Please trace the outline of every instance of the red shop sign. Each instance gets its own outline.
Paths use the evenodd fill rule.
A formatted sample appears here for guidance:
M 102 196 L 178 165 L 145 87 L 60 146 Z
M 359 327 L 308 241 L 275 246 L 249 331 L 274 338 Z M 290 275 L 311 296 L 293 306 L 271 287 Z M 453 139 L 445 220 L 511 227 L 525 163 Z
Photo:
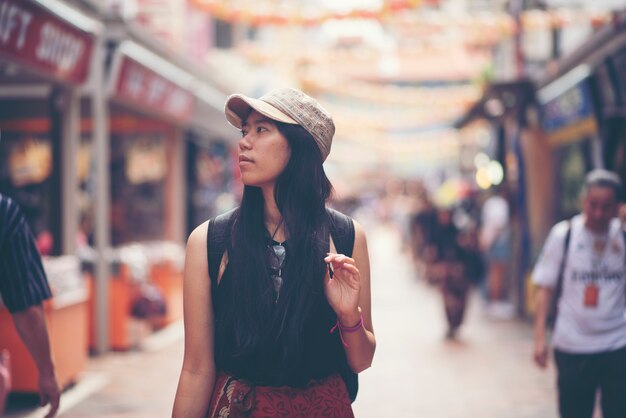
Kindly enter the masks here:
M 0 0 L 0 54 L 62 80 L 78 84 L 83 84 L 87 80 L 89 66 L 94 45 L 94 38 L 87 33 L 62 20 L 44 8 L 24 0 Z
M 156 113 L 168 116 L 179 122 L 186 122 L 191 118 L 195 102 L 194 95 L 190 92 L 125 55 L 121 59 L 120 67 L 114 94 L 116 98 Z

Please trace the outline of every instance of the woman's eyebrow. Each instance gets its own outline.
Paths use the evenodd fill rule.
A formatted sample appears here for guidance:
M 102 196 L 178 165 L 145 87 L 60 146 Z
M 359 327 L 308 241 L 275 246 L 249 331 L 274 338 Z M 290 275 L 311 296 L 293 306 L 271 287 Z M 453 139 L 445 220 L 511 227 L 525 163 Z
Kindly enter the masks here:
M 249 119 L 244 120 L 243 124 L 242 122 L 242 127 L 245 126 L 252 124 L 257 124 L 266 123 L 273 124 L 274 122 L 273 120 L 267 117 L 263 116 L 262 116 L 258 118 L 253 122 L 250 122 Z

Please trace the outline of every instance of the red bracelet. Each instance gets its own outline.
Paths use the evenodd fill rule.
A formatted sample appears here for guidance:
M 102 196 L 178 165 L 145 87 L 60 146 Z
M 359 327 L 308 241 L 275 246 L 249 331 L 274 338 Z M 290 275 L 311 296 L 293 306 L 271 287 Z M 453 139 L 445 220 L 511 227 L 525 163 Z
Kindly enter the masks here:
M 340 340 L 341 338 L 342 344 L 346 347 L 348 347 L 348 345 L 345 341 L 342 334 L 345 332 L 351 333 L 357 331 L 364 326 L 362 314 L 361 314 L 359 320 L 357 324 L 351 327 L 347 327 L 341 324 L 341 323 L 338 318 L 337 321 L 335 325 L 331 328 L 330 333 L 332 333 L 337 329 L 339 330 Z

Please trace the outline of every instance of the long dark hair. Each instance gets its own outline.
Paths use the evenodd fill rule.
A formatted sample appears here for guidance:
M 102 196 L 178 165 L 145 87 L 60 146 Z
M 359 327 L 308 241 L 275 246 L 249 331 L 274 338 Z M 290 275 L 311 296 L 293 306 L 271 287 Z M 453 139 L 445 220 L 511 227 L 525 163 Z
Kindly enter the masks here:
M 216 325 L 217 338 L 227 336 L 232 346 L 230 356 L 248 358 L 258 355 L 261 347 L 279 348 L 271 354 L 278 361 L 289 361 L 298 356 L 302 348 L 302 334 L 305 330 L 304 324 L 313 313 L 312 308 L 323 296 L 323 281 L 326 271 L 326 266 L 323 260 L 328 250 L 325 246 L 327 234 L 325 203 L 332 191 L 332 186 L 323 169 L 321 155 L 313 138 L 305 129 L 298 125 L 276 123 L 277 128 L 288 141 L 291 149 L 291 158 L 277 180 L 274 195 L 277 205 L 282 215 L 287 233 L 286 258 L 282 274 L 284 282 L 277 303 L 268 269 L 267 254 L 270 237 L 264 224 L 264 200 L 260 188 L 245 185 L 242 201 L 233 224 L 229 263 L 231 269 L 230 298 L 223 306 Z

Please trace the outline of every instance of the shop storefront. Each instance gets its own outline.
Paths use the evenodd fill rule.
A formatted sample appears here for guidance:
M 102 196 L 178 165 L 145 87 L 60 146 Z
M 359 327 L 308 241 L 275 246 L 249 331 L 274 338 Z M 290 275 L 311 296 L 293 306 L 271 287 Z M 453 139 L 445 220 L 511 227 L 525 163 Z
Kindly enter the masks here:
M 552 223 L 571 217 L 580 211 L 580 191 L 586 173 L 593 167 L 598 165 L 600 145 L 597 112 L 592 93 L 589 67 L 583 64 L 567 73 L 558 79 L 540 89 L 537 95 L 540 107 L 541 123 L 546 140 L 552 150 L 553 160 L 551 178 L 553 182 L 553 211 L 543 212 L 552 214 Z
M 601 65 L 595 70 L 595 79 L 597 87 L 598 97 L 602 110 L 601 116 L 602 118 L 601 129 L 603 140 L 603 160 L 605 167 L 616 172 L 621 177 L 623 184 L 626 184 L 626 41 L 621 49 L 611 56 L 607 57 Z M 621 201 L 626 202 L 626 190 L 621 197 Z
M 525 184 L 524 192 L 526 196 L 525 211 L 527 215 L 527 266 L 524 276 L 525 297 L 523 306 L 526 313 L 531 315 L 534 311 L 534 290 L 530 275 L 534 264 L 543 246 L 546 237 L 553 225 L 559 221 L 573 216 L 580 211 L 580 193 L 585 174 L 592 168 L 598 165 L 600 150 L 599 126 L 597 118 L 597 107 L 592 91 L 592 81 L 588 67 L 581 65 L 537 89 L 537 104 L 527 109 L 527 124 L 521 135 L 521 152 L 525 166 L 523 175 Z
M 89 84 L 89 75 L 101 26 L 96 20 L 84 13 L 55 0 L 21 1 L 0 0 L 0 91 L 0 192 L 14 198 L 20 205 L 36 237 L 38 248 L 44 256 L 44 265 L 53 293 L 53 298 L 45 304 L 51 342 L 60 383 L 64 386 L 75 380 L 87 361 L 87 287 L 75 254 L 79 220 L 74 209 L 77 195 L 77 140 L 80 136 L 80 89 Z M 0 348 L 8 348 L 13 359 L 13 391 L 36 392 L 38 387 L 36 368 L 14 330 L 7 311 L 0 307 Z
M 116 21 L 111 24 L 109 60 L 110 64 L 105 91 L 107 119 L 107 147 L 105 160 L 108 176 L 108 187 L 110 247 L 113 258 L 105 289 L 107 309 L 107 348 L 123 350 L 139 345 L 146 334 L 182 319 L 182 292 L 184 247 L 191 219 L 200 219 L 214 209 L 217 198 L 227 185 L 229 176 L 225 169 L 228 145 L 222 140 L 225 126 L 222 110 L 225 96 L 202 81 L 176 57 L 161 50 L 134 29 L 127 28 Z M 96 348 L 101 331 L 96 324 L 90 331 L 90 346 Z M 95 318 L 97 301 L 103 298 L 96 293 L 91 311 Z M 118 40 L 120 30 L 127 30 L 126 35 Z M 221 126 L 214 117 L 219 111 Z M 82 125 L 91 126 L 89 118 Z
M 125 350 L 137 345 L 146 334 L 182 318 L 182 270 L 185 234 L 184 129 L 191 117 L 196 98 L 192 92 L 193 77 L 143 46 L 130 40 L 123 40 L 110 51 L 111 65 L 106 88 L 108 123 L 107 165 L 109 174 L 108 187 L 110 247 L 113 255 L 110 274 L 105 291 L 107 304 L 107 348 Z M 92 348 L 98 345 L 97 303 L 99 296 L 96 290 L 91 301 L 92 321 L 95 325 L 90 330 L 89 341 Z M 143 307 L 150 300 L 160 307 L 153 311 L 150 303 Z M 82 125 L 91 126 L 89 118 Z
M 187 233 L 191 232 L 194 228 L 208 219 L 232 208 L 237 202 L 242 189 L 241 184 L 238 180 L 239 171 L 236 153 L 237 142 L 241 134 L 227 123 L 223 111 L 226 96 L 205 85 L 197 94 L 198 99 L 192 116 L 191 127 L 186 133 L 186 143 Z
M 523 131 L 526 126 L 526 110 L 534 103 L 534 87 L 529 80 L 522 79 L 513 81 L 493 82 L 486 87 L 483 95 L 455 125 L 462 130 L 474 120 L 488 121 L 489 137 L 480 147 L 474 146 L 474 152 L 479 154 L 485 161 L 479 164 L 473 161 L 476 180 L 480 187 L 487 190 L 485 194 L 498 193 L 508 200 L 510 212 L 511 239 L 509 245 L 514 256 L 508 266 L 508 296 L 520 314 L 524 314 L 526 294 L 525 282 L 528 266 L 528 223 L 526 183 L 525 175 L 527 168 L 522 150 Z M 496 167 L 499 174 L 497 182 L 484 174 L 492 171 L 487 167 Z

